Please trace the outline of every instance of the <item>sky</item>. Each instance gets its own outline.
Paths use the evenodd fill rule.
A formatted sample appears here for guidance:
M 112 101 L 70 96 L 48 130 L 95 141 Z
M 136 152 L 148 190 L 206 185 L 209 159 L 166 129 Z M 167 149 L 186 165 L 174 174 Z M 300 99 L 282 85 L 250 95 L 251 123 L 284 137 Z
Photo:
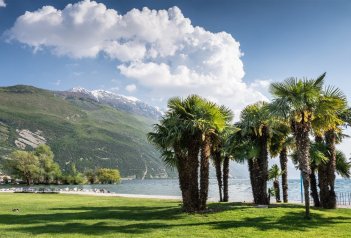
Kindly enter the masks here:
M 119 94 L 136 97 L 152 105 L 165 108 L 168 97 L 177 96 L 184 96 L 195 93 L 232 108 L 237 115 L 245 105 L 261 100 L 269 100 L 268 86 L 271 82 L 281 81 L 290 76 L 314 78 L 327 71 L 326 83 L 340 87 L 350 100 L 351 96 L 351 88 L 349 84 L 351 72 L 351 1 L 343 0 L 228 0 L 219 1 L 215 0 L 153 1 L 122 0 L 118 1 L 107 0 L 95 1 L 52 0 L 46 1 L 0 0 L 0 86 L 23 84 L 54 90 L 66 90 L 78 86 L 90 89 L 105 89 Z M 351 154 L 350 140 L 346 140 L 340 147 L 349 155 Z

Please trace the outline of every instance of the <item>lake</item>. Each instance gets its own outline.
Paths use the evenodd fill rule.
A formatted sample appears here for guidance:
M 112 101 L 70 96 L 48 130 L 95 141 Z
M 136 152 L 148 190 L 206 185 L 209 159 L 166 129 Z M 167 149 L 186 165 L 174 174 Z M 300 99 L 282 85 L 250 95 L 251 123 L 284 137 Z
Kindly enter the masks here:
M 181 195 L 177 179 L 147 179 L 145 180 L 123 180 L 120 184 L 106 185 L 54 185 L 46 186 L 44 185 L 30 186 L 33 187 L 67 188 L 71 188 L 94 189 L 94 188 L 101 189 L 105 189 L 115 193 L 128 194 L 160 195 L 177 196 Z M 229 195 L 230 201 L 245 201 L 247 202 L 252 201 L 252 193 L 249 179 L 229 179 Z M 289 179 L 289 201 L 300 201 L 300 180 L 296 179 Z M 336 179 L 336 192 L 351 192 L 351 180 L 341 179 Z M 210 179 L 209 196 L 212 200 L 218 200 L 218 188 L 216 179 Z M 268 187 L 272 187 L 272 183 L 269 183 Z

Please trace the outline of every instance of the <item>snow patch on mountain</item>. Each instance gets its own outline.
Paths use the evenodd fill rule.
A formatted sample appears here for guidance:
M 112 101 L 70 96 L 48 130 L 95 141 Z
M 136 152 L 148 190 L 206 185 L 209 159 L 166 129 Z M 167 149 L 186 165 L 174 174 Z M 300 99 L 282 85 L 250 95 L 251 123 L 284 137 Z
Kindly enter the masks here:
M 132 96 L 126 96 L 114 93 L 114 92 L 99 89 L 97 90 L 91 90 L 91 91 L 81 87 L 76 87 L 69 90 L 68 92 L 75 94 L 78 96 L 83 96 L 91 98 L 95 100 L 100 103 L 104 103 L 109 105 L 117 109 L 133 113 L 155 119 L 160 119 L 163 114 L 164 114 L 158 107 L 154 107 L 147 104 L 143 102 L 137 98 Z

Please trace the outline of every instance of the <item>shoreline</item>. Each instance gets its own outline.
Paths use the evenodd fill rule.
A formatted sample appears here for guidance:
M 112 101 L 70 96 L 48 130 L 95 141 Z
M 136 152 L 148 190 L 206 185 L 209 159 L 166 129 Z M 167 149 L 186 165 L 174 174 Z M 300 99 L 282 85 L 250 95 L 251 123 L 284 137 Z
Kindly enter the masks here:
M 60 191 L 55 194 L 76 195 L 81 195 L 103 197 L 114 197 L 131 198 L 152 199 L 170 200 L 174 200 L 181 201 L 182 200 L 181 196 L 156 195 L 136 194 L 128 194 L 108 193 L 99 193 L 91 192 L 71 191 Z M 351 205 L 338 205 L 337 208 L 346 208 L 350 209 Z M 297 201 L 291 201 L 287 204 L 292 204 L 303 205 L 303 204 Z M 0 194 L 3 193 L 16 193 L 15 191 L 9 190 L 11 191 L 6 191 L 0 190 Z M 216 200 L 212 198 L 208 198 L 209 203 L 210 202 L 216 202 Z M 36 192 L 32 192 L 34 193 L 41 194 L 45 194 L 45 191 L 44 193 Z M 273 204 L 278 204 L 276 203 L 270 203 Z M 283 203 L 277 203 L 280 204 L 285 204 Z M 234 201 L 229 201 L 232 202 L 236 202 Z M 239 202 L 243 202 L 241 201 L 236 201 Z M 46 193 L 49 194 L 51 193 Z
M 59 191 L 54 194 L 78 195 L 98 196 L 105 197 L 116 197 L 135 198 L 155 199 L 172 200 L 181 200 L 181 196 L 177 196 L 159 195 L 155 195 L 135 194 L 129 194 L 109 193 L 99 193 L 93 192 L 73 191 Z M 0 193 L 22 193 L 11 190 L 0 190 Z M 43 192 L 27 192 L 29 193 L 46 194 Z M 51 193 L 49 192 L 45 193 L 49 194 Z M 22 192 L 25 193 L 27 193 L 26 192 Z
M 135 194 L 128 194 L 110 193 L 103 193 L 85 192 L 66 191 L 61 191 L 57 193 L 60 194 L 64 194 L 83 195 L 97 196 L 112 197 L 116 197 L 135 198 L 156 199 L 175 200 L 181 200 L 181 198 L 180 196 L 176 196 L 158 195 L 153 195 Z
M 76 195 L 81 195 L 103 197 L 114 197 L 131 198 L 152 199 L 170 200 L 174 200 L 181 201 L 182 197 L 181 196 L 161 195 L 157 195 L 135 194 L 127 194 L 113 193 L 107 192 L 105 193 L 101 192 L 79 191 L 58 191 L 52 194 Z M 50 192 L 17 192 L 13 190 L 1 190 L 0 188 L 0 194 L 3 193 L 23 193 L 44 194 L 50 194 Z M 350 205 L 346 204 L 340 204 L 336 206 L 338 207 L 336 208 L 346 208 L 350 209 L 351 207 L 351 203 Z M 298 201 L 291 201 L 287 204 L 297 204 L 304 205 Z M 207 202 L 217 202 L 217 200 L 213 198 L 209 197 Z M 241 202 L 245 203 L 245 201 L 229 201 L 232 202 Z M 274 202 L 270 204 L 278 204 Z M 280 204 L 285 204 L 283 203 L 277 203 Z

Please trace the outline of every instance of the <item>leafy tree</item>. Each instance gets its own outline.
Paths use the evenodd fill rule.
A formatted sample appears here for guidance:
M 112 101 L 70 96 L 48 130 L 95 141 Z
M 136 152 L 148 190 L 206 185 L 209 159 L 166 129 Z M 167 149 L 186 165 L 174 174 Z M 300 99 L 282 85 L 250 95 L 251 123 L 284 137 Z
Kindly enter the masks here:
M 8 164 L 10 170 L 13 175 L 22 179 L 26 181 L 27 185 L 31 185 L 32 184 L 34 180 L 38 178 L 40 174 L 40 166 L 38 157 L 33 154 L 35 153 L 25 151 L 17 150 L 13 152 L 9 155 L 10 160 Z
M 75 163 L 72 163 L 71 166 L 70 173 L 66 176 L 65 177 L 66 182 L 69 184 L 84 184 L 86 181 L 82 173 L 81 173 L 77 171 Z
M 293 135 L 294 135 L 296 146 L 297 156 L 299 163 L 299 167 L 302 173 L 305 198 L 305 213 L 306 217 L 310 217 L 310 200 L 309 196 L 310 178 L 311 171 L 310 168 L 310 161 L 309 157 L 310 141 L 309 137 L 312 125 L 311 124 L 315 115 L 322 92 L 325 74 L 325 73 L 316 79 L 307 79 L 287 78 L 284 82 L 272 83 L 270 89 L 271 92 L 274 98 L 271 104 L 271 109 L 274 114 L 283 118 L 289 121 Z
M 96 184 L 98 180 L 97 176 L 95 172 L 96 171 L 90 170 L 89 170 L 85 172 L 85 176 L 87 179 L 88 183 L 92 184 Z
M 121 177 L 119 171 L 120 170 L 115 169 L 101 168 L 97 170 L 97 175 L 98 181 L 103 184 L 112 184 L 120 182 Z
M 40 168 L 40 179 L 39 177 L 40 182 L 43 182 L 47 184 L 54 181 L 58 181 L 62 174 L 60 168 L 60 166 L 55 162 L 54 161 L 54 154 L 51 150 L 51 149 L 48 145 L 42 144 L 44 145 L 40 145 L 35 149 L 34 154 L 39 158 Z
M 4 176 L 3 179 L 4 184 L 9 184 L 9 178 L 6 176 Z

